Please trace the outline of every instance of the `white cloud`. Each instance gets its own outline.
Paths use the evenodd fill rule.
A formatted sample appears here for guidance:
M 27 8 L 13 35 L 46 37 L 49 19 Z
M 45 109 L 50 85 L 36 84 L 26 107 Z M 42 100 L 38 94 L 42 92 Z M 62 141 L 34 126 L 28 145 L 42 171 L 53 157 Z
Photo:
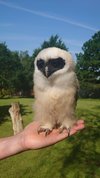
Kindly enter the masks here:
M 52 15 L 42 12 L 33 10 L 26 8 L 22 7 L 9 3 L 5 2 L 0 0 L 0 4 L 1 4 L 8 7 L 19 10 L 28 12 L 29 13 L 39 16 L 50 19 L 66 23 L 72 25 L 82 28 L 93 31 L 95 31 L 95 32 L 99 30 L 95 28 L 88 25 L 83 24 L 78 22 L 72 21 L 66 18 L 64 18 Z

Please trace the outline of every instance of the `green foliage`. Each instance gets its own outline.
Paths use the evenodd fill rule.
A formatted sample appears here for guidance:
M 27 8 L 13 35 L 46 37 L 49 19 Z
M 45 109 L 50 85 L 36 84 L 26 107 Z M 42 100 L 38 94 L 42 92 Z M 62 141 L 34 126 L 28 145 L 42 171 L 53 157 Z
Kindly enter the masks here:
M 26 96 L 30 94 L 30 90 L 31 92 L 33 88 L 33 74 L 34 68 L 32 64 L 33 62 L 27 51 L 23 52 L 20 52 L 19 56 L 21 61 L 22 69 L 21 73 L 19 73 L 18 78 L 18 82 L 21 81 L 19 82 L 21 83 L 16 85 L 20 87 L 20 91 L 21 89 L 23 94 L 24 95 Z
M 91 97 L 100 98 L 100 31 L 96 33 L 95 33 L 93 37 L 88 41 L 84 43 L 82 48 L 83 52 L 84 53 L 81 53 L 77 54 L 77 63 L 76 67 L 77 71 L 77 74 L 79 78 L 81 86 L 81 96 L 84 97 Z
M 53 34 L 48 41 L 44 41 L 42 45 L 41 46 L 42 49 L 50 47 L 56 47 L 66 50 L 68 50 L 68 48 L 66 48 L 66 46 L 59 37 L 58 35 L 53 36 Z
M 32 56 L 29 56 L 28 51 L 24 51 L 19 52 L 15 51 L 14 52 L 10 51 L 5 43 L 0 43 L 0 97 L 2 97 L 6 95 L 16 95 L 20 93 L 23 97 L 32 93 L 33 83 L 33 82 L 34 60 L 37 55 L 42 49 L 50 47 L 57 47 L 65 50 L 69 50 L 68 49 L 64 43 L 58 35 L 53 35 L 48 39 L 50 40 L 45 41 L 41 44 L 40 48 L 35 49 Z M 93 35 L 91 39 L 84 43 L 82 48 L 83 52 L 78 54 L 77 55 L 77 60 L 76 69 L 77 73 L 80 83 L 80 96 L 83 97 L 100 98 L 100 31 Z
M 38 53 L 42 50 L 49 47 L 57 47 L 65 50 L 68 51 L 68 49 L 62 40 L 58 35 L 52 35 L 49 39 L 48 41 L 44 41 L 40 47 L 40 48 L 35 49 L 33 55 L 32 56 L 33 60 L 34 60 Z
M 21 52 L 13 51 L 15 52 L 10 51 L 5 43 L 0 43 L 0 97 L 4 97 L 6 95 L 13 95 L 30 96 L 28 95 L 32 94 L 33 86 L 33 78 L 34 64 L 34 60 L 37 55 L 42 49 L 54 46 L 63 49 L 67 50 L 66 46 L 65 45 L 59 37 L 58 35 L 54 35 L 56 36 L 51 36 L 49 40 L 48 41 L 44 41 L 40 48 L 35 49 L 33 54 L 32 57 L 29 56 L 28 51 L 19 51 Z
M 100 142 L 99 138 L 100 134 L 100 100 L 94 99 L 82 99 L 78 101 L 77 110 L 77 114 L 78 118 L 81 118 L 85 120 L 85 129 L 70 137 L 50 147 L 38 150 L 33 150 L 22 153 L 19 154 L 0 161 L 0 176 L 3 178 L 33 178 L 31 177 L 38 178 L 49 178 L 53 177 L 58 178 L 100 178 Z M 9 136 L 13 134 L 11 121 L 9 115 L 8 110 L 11 103 L 15 101 L 19 101 L 21 105 L 21 111 L 24 122 L 24 126 L 31 122 L 33 117 L 32 110 L 33 99 L 17 98 L 11 99 L 1 99 L 0 104 L 0 120 L 2 117 L 2 121 L 0 125 L 0 136 L 2 137 Z
M 8 88 L 8 87 L 10 84 L 8 80 L 8 78 L 10 78 L 12 74 L 11 68 L 13 67 L 13 63 L 11 62 L 13 62 L 11 58 L 11 54 L 10 50 L 8 50 L 7 46 L 5 44 L 4 42 L 4 44 L 0 44 L 0 89 L 7 88 Z
M 28 95 L 32 89 L 32 80 L 33 74 L 32 61 L 27 51 L 18 53 L 19 52 L 15 51 L 13 52 L 8 49 L 5 43 L 0 43 L 0 97 L 2 97 L 6 95 L 11 95 L 21 93 L 21 95 Z

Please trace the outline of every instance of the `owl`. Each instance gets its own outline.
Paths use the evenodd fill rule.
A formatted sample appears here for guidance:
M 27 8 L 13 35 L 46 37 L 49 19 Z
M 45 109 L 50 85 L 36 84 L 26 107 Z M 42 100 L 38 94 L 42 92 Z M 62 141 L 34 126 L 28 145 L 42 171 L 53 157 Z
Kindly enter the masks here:
M 38 133 L 43 132 L 45 132 L 45 135 L 48 135 L 54 128 L 58 128 L 60 134 L 65 128 L 68 132 L 68 136 L 70 134 L 70 130 L 73 125 L 76 121 L 75 110 L 77 101 L 77 97 L 79 85 L 77 77 L 75 71 L 75 66 L 74 62 L 70 53 L 62 49 L 54 47 L 52 47 L 41 50 L 35 59 L 34 84 L 35 104 L 34 102 L 35 110 L 35 120 L 37 120 L 40 122 L 40 126 L 38 129 Z

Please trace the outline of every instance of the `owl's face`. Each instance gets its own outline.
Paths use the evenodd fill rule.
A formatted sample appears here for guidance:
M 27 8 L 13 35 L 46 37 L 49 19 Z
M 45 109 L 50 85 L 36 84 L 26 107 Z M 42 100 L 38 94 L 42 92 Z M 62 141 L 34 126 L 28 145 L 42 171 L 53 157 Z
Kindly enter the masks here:
M 59 57 L 58 58 L 50 59 L 47 60 L 49 61 L 46 61 L 42 59 L 37 60 L 37 67 L 39 71 L 40 69 L 40 71 L 44 76 L 48 78 L 49 77 L 58 71 L 64 68 L 65 64 L 65 60 L 63 58 Z
M 66 51 L 55 47 L 50 47 L 52 48 L 47 48 L 41 51 L 38 55 L 35 60 L 35 70 L 38 74 L 39 73 L 48 79 L 52 78 L 54 76 L 58 77 L 60 73 L 60 75 L 68 72 L 69 71 L 75 70 L 74 69 L 74 63 L 72 59 L 72 57 L 70 53 Z

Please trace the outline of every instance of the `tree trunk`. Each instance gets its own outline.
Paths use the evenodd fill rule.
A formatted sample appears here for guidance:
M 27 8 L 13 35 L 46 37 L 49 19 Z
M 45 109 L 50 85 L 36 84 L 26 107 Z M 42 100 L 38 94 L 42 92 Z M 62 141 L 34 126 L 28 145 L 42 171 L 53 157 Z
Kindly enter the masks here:
M 14 103 L 12 103 L 10 109 L 9 107 L 9 112 L 12 120 L 14 135 L 15 135 L 22 131 L 23 129 L 23 122 L 20 112 L 20 106 L 18 102 Z

